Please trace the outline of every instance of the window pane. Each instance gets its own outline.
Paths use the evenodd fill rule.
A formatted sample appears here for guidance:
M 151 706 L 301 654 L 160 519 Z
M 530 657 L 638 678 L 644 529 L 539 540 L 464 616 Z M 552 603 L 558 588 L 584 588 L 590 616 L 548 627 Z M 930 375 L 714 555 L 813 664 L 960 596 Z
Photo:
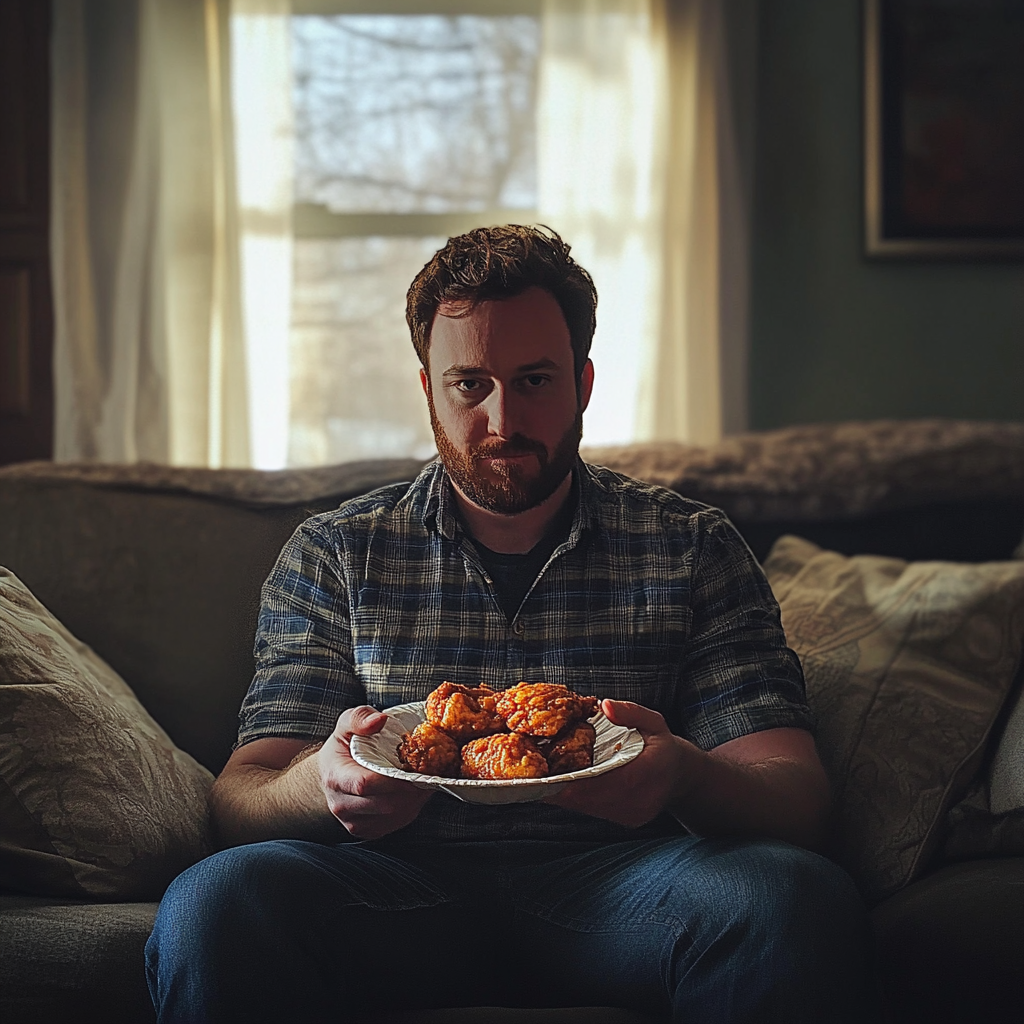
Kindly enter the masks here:
M 418 375 L 419 365 L 404 318 L 405 293 L 414 276 L 446 240 L 442 238 L 371 237 L 329 240 L 297 238 L 294 249 L 294 283 L 290 362 L 291 413 L 288 465 L 305 466 L 368 458 L 410 456 L 426 458 L 436 451 Z
M 499 208 L 530 209 L 536 206 L 535 133 L 534 111 L 540 34 L 539 19 L 531 16 L 349 15 L 345 16 L 297 16 L 292 19 L 294 94 L 297 139 L 296 201 L 322 204 L 337 212 L 441 213 Z

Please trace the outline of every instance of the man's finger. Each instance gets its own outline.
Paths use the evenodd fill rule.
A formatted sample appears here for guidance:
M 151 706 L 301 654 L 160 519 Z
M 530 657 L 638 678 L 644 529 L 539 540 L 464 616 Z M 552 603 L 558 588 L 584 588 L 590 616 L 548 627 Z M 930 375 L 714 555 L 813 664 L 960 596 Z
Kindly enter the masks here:
M 606 699 L 602 701 L 601 709 L 607 717 L 613 724 L 636 729 L 643 735 L 649 735 L 667 731 L 668 727 L 662 715 L 657 712 L 630 701 L 623 701 Z
M 370 736 L 377 733 L 382 729 L 387 720 L 387 715 L 369 706 L 364 705 L 346 710 L 339 718 L 335 731 L 335 738 L 346 743 L 354 735 Z

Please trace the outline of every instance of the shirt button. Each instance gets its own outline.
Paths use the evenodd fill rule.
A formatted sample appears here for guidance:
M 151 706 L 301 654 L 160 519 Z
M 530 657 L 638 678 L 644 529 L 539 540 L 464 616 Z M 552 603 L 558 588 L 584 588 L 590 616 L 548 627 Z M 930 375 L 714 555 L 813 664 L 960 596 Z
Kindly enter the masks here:
M 518 636 L 523 636 L 525 632 L 525 624 L 521 619 L 517 619 L 513 625 L 513 632 Z

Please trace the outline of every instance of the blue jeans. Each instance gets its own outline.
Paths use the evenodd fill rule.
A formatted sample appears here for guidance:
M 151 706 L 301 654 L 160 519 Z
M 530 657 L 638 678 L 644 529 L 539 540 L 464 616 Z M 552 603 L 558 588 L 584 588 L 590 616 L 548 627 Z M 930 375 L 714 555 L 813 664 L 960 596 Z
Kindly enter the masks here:
M 225 1021 L 339 1021 L 382 1010 L 463 1006 L 621 1006 L 675 1021 L 729 1024 L 752 1022 L 860 1024 L 874 1019 L 869 963 L 869 931 L 865 911 L 849 877 L 825 859 L 782 843 L 711 840 L 688 836 L 604 845 L 526 841 L 424 845 L 385 841 L 324 846 L 298 841 L 274 841 L 226 850 L 192 867 L 170 885 L 146 949 L 149 984 L 161 1024 Z

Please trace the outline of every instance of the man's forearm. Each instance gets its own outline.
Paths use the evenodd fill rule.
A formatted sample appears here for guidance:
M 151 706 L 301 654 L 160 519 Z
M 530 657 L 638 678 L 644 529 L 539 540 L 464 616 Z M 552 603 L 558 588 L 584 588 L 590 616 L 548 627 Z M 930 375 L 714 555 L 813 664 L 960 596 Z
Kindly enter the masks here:
M 820 850 L 824 842 L 830 803 L 829 784 L 821 768 L 793 758 L 778 756 L 751 763 L 736 763 L 711 754 L 706 755 L 696 784 L 689 785 L 672 806 L 671 811 L 683 825 L 698 835 L 777 838 L 812 850 Z
M 210 795 L 211 814 L 215 835 L 219 845 L 225 847 L 277 838 L 292 838 L 319 841 L 337 841 L 347 836 L 344 827 L 330 814 L 322 788 L 316 754 L 322 744 L 316 744 L 303 749 L 285 768 L 275 769 L 258 764 L 239 764 L 228 768 L 216 781 Z

